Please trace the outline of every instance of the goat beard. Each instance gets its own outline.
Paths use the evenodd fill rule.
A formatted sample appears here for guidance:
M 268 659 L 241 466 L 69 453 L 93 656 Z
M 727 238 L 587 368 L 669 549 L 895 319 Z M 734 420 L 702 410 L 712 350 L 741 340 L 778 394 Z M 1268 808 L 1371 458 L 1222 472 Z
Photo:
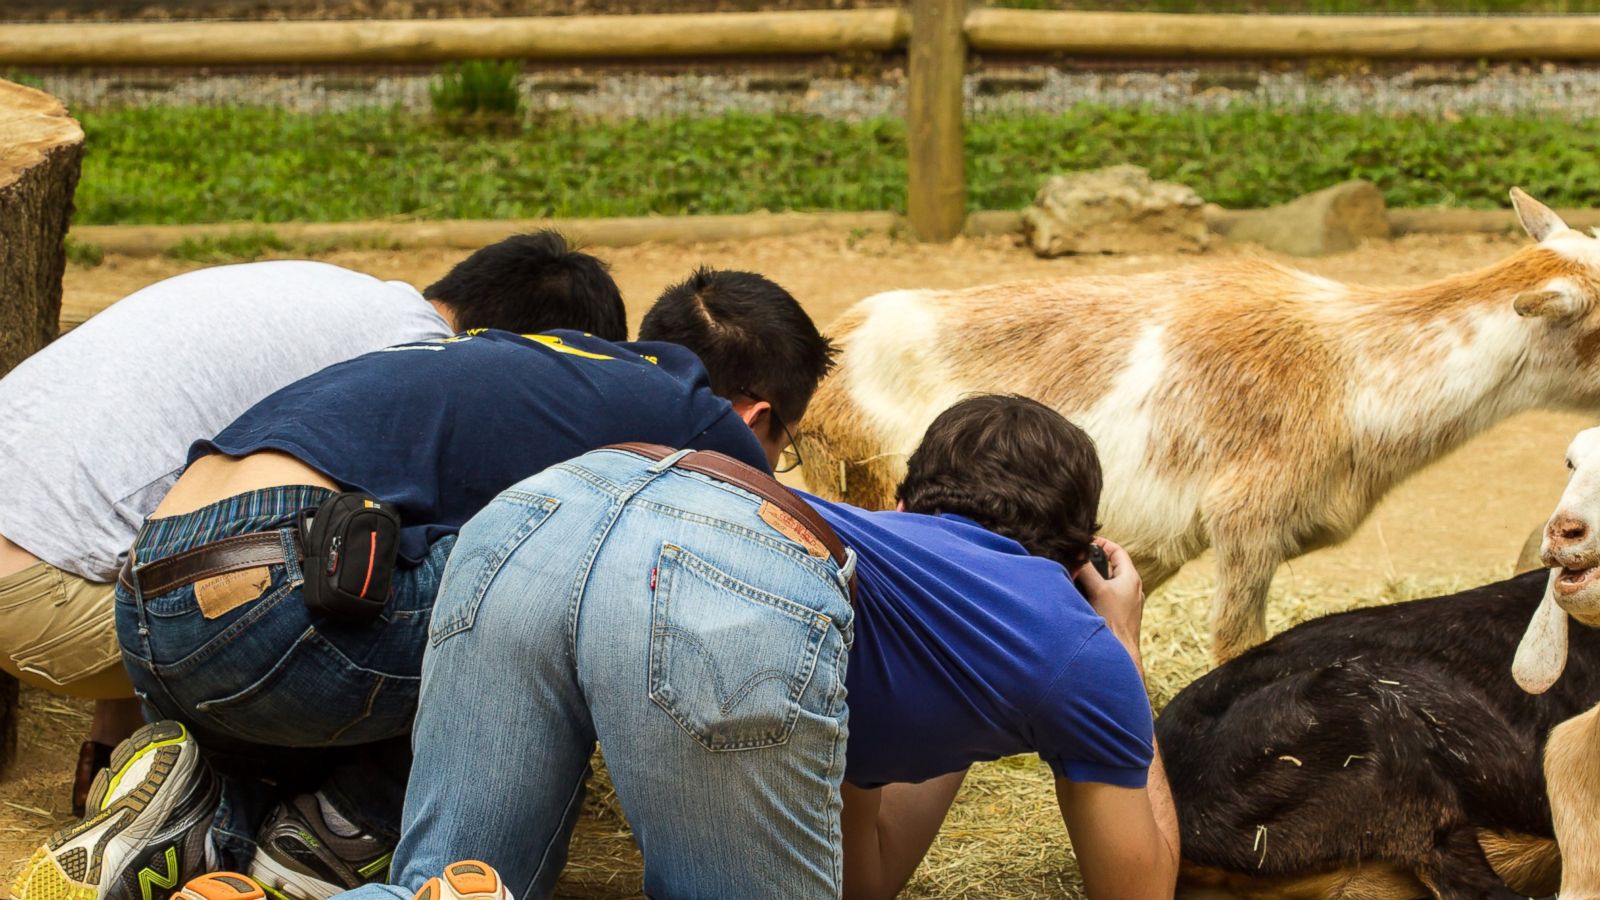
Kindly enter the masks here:
M 1551 570 L 1544 597 L 1531 620 L 1517 651 L 1512 666 L 1513 677 L 1522 689 L 1531 694 L 1540 694 L 1548 690 L 1559 678 L 1566 664 L 1568 648 L 1568 613 L 1558 605 L 1555 594 L 1555 583 L 1561 570 Z

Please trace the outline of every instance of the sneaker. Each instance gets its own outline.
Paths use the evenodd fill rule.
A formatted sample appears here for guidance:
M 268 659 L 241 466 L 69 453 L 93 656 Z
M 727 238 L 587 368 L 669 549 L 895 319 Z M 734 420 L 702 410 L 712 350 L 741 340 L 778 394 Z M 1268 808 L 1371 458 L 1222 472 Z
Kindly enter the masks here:
M 204 853 L 207 833 L 219 801 L 219 782 L 201 760 L 197 744 L 180 722 L 164 721 L 142 727 L 113 751 L 109 767 L 98 772 L 87 798 L 88 817 L 55 833 L 28 861 L 12 888 L 12 900 L 160 900 L 189 878 L 205 870 Z
M 173 894 L 170 900 L 264 900 L 265 894 L 262 888 L 255 882 L 246 876 L 231 872 L 213 872 L 191 880 L 179 891 Z
M 468 860 L 454 863 L 446 866 L 441 876 L 429 879 L 414 895 L 414 900 L 514 900 L 512 893 L 504 886 L 496 870 L 487 864 L 479 861 Z
M 279 806 L 267 820 L 257 837 L 257 851 L 248 874 L 277 900 L 327 900 L 334 895 L 382 878 L 387 874 L 393 848 L 371 835 L 341 836 L 328 826 L 323 816 L 321 803 L 315 794 L 303 794 Z

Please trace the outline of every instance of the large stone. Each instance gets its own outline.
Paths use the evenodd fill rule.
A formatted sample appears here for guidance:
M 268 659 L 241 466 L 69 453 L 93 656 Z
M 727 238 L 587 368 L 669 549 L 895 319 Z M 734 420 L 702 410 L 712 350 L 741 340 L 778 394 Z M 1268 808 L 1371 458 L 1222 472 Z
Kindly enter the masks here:
M 1351 180 L 1305 195 L 1283 205 L 1241 214 L 1226 233 L 1230 240 L 1256 243 L 1273 250 L 1296 256 L 1319 256 L 1356 249 L 1365 239 L 1388 239 L 1391 233 L 1384 198 L 1376 186 L 1364 180 Z
M 1035 253 L 1044 257 L 1089 253 L 1141 253 L 1203 250 L 1209 239 L 1201 197 L 1192 189 L 1181 184 L 1153 181 L 1145 169 L 1128 164 L 1096 170 L 1052 177 L 1038 190 L 1034 204 L 1022 213 L 1024 235 Z

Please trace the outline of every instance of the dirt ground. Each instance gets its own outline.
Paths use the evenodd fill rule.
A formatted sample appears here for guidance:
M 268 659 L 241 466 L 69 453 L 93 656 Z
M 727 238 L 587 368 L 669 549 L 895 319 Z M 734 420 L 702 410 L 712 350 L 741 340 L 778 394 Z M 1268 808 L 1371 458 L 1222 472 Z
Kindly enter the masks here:
M 1594 416 L 1540 412 L 1517 417 L 1488 432 L 1398 487 L 1348 543 L 1296 560 L 1281 570 L 1274 588 L 1272 628 L 1337 609 L 1452 590 L 1506 576 L 1526 535 L 1549 515 L 1564 480 L 1563 449 L 1574 433 L 1599 421 Z M 635 322 L 658 291 L 699 264 L 764 272 L 790 289 L 823 324 L 852 302 L 873 292 L 902 287 L 954 287 L 1025 277 L 1145 271 L 1195 262 L 1194 256 L 1091 257 L 1041 261 L 1002 238 L 960 241 L 944 247 L 921 246 L 877 236 L 818 234 L 792 238 L 684 246 L 653 245 L 596 252 L 611 261 Z M 1020 897 L 1077 894 L 1078 888 L 1047 774 L 1034 759 L 1018 758 L 975 769 L 940 839 L 907 894 L 918 896 Z M 68 775 L 88 719 L 81 706 L 31 691 L 25 695 L 21 762 L 0 788 L 0 861 L 17 863 L 65 817 Z M 1510 238 L 1414 236 L 1299 265 L 1324 276 L 1375 284 L 1410 284 L 1488 264 L 1521 245 Z M 1158 705 L 1204 669 L 1204 614 L 1213 572 L 1204 556 L 1149 601 L 1145 652 Z M 637 894 L 638 860 L 613 799 L 601 781 L 574 845 L 564 896 L 623 897 Z M 193 267 L 167 260 L 109 257 L 99 268 L 69 270 L 63 320 L 73 323 L 145 284 Z M 323 259 L 383 276 L 425 285 L 465 254 L 458 251 L 336 252 Z M 1262 253 L 1251 248 L 1223 248 L 1213 253 Z

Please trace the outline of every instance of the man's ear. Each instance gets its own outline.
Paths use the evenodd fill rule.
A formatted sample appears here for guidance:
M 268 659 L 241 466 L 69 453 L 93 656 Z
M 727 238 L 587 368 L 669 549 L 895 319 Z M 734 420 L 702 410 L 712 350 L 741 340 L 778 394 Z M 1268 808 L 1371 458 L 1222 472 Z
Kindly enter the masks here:
M 745 423 L 756 435 L 765 435 L 770 428 L 771 406 L 768 401 L 745 398 L 731 402 L 732 407 Z

